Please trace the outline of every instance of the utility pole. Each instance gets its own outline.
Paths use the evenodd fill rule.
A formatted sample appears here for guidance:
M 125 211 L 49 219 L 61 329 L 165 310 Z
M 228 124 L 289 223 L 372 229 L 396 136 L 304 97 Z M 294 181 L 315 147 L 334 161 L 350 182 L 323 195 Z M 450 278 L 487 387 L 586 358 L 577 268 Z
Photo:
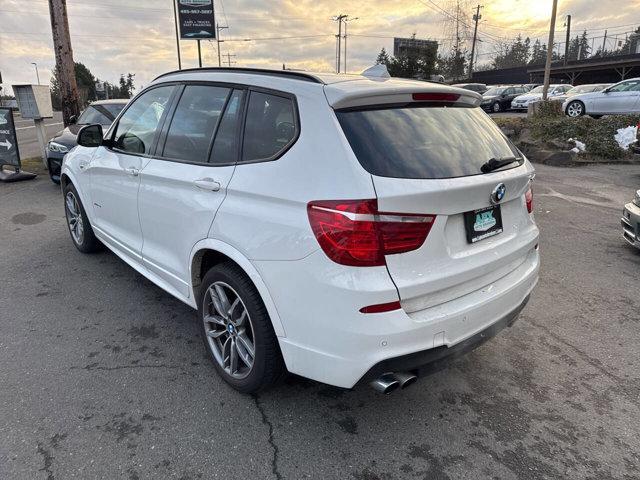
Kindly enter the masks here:
M 201 45 L 201 41 L 199 38 L 197 41 L 198 60 L 199 64 L 199 68 L 202 68 L 202 62 Z
M 567 15 L 566 20 L 565 27 L 566 25 L 566 40 L 565 47 L 564 64 L 566 67 L 568 60 L 570 41 L 571 19 L 571 15 Z
M 232 63 L 235 64 L 236 62 L 231 60 L 232 57 L 237 57 L 235 56 L 237 55 L 228 53 L 223 56 L 227 57 L 227 62 L 229 67 L 231 67 Z
M 474 57 L 477 38 L 478 24 L 480 19 L 482 18 L 480 14 L 480 9 L 484 7 L 481 5 L 477 5 L 476 12 L 473 17 L 473 19 L 475 22 L 473 38 L 471 54 L 469 65 L 469 79 L 472 79 L 473 69 Z
M 220 43 L 223 43 L 224 41 L 220 39 L 220 34 L 221 30 L 230 28 L 227 26 L 222 26 L 222 27 L 218 24 L 216 24 L 216 35 L 217 45 L 218 59 L 219 67 L 221 67 L 221 56 Z
M 349 15 L 340 14 L 332 19 L 338 22 L 337 48 L 336 71 L 339 74 L 341 70 L 341 50 L 342 28 L 343 20 L 345 20 Z
M 66 0 L 49 0 L 49 6 L 55 56 L 56 58 L 56 69 L 57 77 L 60 87 L 63 121 L 65 126 L 70 125 L 72 116 L 79 117 L 79 102 L 71 42 L 70 37 L 66 4 Z
M 347 36 L 348 38 L 347 30 L 347 26 L 348 22 L 355 21 L 359 19 L 360 18 L 357 17 L 353 18 L 345 18 L 344 21 L 344 29 L 345 27 L 344 36 L 344 73 L 347 73 Z
M 38 66 L 36 62 L 31 62 L 32 65 L 34 65 L 37 78 L 37 82 L 39 86 L 40 85 L 40 81 L 39 77 Z
M 558 0 L 553 0 L 552 12 L 550 24 L 549 41 L 548 39 L 547 54 L 544 76 L 543 97 L 543 101 L 546 101 L 549 87 L 550 79 L 550 73 L 552 61 L 552 57 L 554 41 L 554 33 L 556 21 L 557 9 Z
M 602 53 L 604 54 L 606 46 L 607 34 L 608 32 L 609 31 L 605 30 L 603 42 L 602 49 Z
M 176 40 L 177 53 L 178 65 L 178 70 L 181 70 L 181 58 L 180 45 L 179 32 L 177 12 L 176 8 L 176 4 L 177 0 L 172 0 L 173 5 L 174 19 L 175 30 Z

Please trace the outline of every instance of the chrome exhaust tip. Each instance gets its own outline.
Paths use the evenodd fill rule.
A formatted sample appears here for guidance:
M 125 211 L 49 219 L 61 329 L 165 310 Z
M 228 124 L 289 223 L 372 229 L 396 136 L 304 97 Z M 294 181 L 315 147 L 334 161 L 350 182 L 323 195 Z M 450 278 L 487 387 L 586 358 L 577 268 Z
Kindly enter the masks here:
M 401 372 L 393 374 L 395 378 L 400 384 L 400 389 L 404 389 L 410 386 L 416 382 L 418 377 L 411 373 Z
M 387 395 L 398 389 L 401 385 L 400 381 L 398 381 L 393 373 L 387 373 L 375 380 L 370 383 L 371 387 L 378 392 Z

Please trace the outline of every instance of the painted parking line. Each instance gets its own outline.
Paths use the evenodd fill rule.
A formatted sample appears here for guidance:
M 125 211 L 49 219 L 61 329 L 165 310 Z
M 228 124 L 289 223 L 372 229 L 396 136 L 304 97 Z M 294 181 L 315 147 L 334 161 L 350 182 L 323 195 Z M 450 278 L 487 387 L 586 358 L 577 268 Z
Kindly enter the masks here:
M 63 125 L 63 122 L 59 122 L 55 123 L 45 124 L 45 127 L 60 125 Z M 32 126 L 16 128 L 16 131 L 28 129 L 33 128 L 35 128 L 35 125 L 32 125 Z

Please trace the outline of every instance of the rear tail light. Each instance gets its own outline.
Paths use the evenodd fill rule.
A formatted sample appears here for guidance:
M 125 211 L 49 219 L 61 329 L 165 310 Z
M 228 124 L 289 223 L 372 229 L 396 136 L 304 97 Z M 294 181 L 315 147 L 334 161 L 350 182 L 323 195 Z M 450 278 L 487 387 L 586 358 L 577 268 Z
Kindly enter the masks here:
M 435 215 L 390 213 L 378 211 L 377 199 L 364 200 L 314 201 L 308 204 L 307 208 L 310 224 L 321 248 L 330 259 L 339 264 L 351 266 L 385 266 L 385 255 L 404 253 L 420 248 L 426 239 L 435 219 Z
M 528 213 L 533 213 L 533 195 L 532 188 L 530 187 L 525 194 L 526 208 L 527 206 Z

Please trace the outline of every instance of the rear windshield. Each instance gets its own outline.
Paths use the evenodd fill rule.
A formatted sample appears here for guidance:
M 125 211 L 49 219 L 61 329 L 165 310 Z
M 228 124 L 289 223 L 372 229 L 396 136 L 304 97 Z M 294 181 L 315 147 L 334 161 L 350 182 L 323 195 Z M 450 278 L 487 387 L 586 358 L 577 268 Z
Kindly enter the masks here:
M 401 107 L 342 111 L 336 112 L 340 124 L 359 162 L 371 174 L 384 177 L 430 179 L 450 178 L 481 174 L 481 166 L 491 159 L 520 158 L 519 152 L 502 133 L 495 123 L 479 108 L 463 107 L 405 106 Z M 512 163 L 510 168 L 518 167 L 518 163 Z

